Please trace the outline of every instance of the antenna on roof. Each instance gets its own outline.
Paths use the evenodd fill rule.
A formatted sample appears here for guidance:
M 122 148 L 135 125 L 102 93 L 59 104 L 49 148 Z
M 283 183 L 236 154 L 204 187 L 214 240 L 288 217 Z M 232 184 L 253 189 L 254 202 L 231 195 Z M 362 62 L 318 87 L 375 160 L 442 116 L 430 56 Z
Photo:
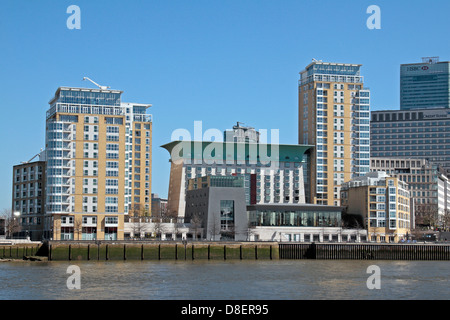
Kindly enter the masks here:
M 83 81 L 87 80 L 89 81 L 98 87 L 102 90 L 106 90 L 110 88 L 111 87 L 106 86 L 102 86 L 98 84 L 89 78 L 88 77 L 84 77 L 83 80 Z

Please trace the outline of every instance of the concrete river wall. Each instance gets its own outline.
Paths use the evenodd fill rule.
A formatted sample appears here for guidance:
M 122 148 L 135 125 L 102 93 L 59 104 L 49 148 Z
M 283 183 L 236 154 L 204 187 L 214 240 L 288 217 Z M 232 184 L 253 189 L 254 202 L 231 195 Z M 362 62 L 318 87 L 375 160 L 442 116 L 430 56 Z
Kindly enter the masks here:
M 59 260 L 168 260 L 194 260 L 198 259 L 223 260 L 250 259 L 278 259 L 279 255 L 278 250 L 278 244 L 274 243 L 253 243 L 249 244 L 237 243 L 206 243 L 202 242 L 184 243 L 149 242 L 143 243 L 130 242 L 124 243 L 54 243 L 52 242 L 48 244 L 48 260 Z
M 193 260 L 201 259 L 206 260 L 264 260 L 287 259 L 297 260 L 302 259 L 317 259 L 322 260 L 331 259 L 374 260 L 450 260 L 450 245 L 444 244 L 383 244 L 361 243 L 287 243 L 265 242 L 189 242 L 185 243 L 179 242 L 151 242 L 147 241 L 101 242 L 50 241 L 43 244 L 32 244 L 0 245 L 0 259 L 23 259 L 34 260 L 39 256 L 51 261 L 94 260 Z

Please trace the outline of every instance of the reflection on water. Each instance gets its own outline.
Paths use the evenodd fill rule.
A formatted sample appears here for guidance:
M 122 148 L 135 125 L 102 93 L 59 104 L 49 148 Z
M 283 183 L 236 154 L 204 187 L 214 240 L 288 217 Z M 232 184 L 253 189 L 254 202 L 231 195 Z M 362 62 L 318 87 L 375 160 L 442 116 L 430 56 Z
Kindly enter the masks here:
M 326 261 L 302 260 L 298 261 L 167 261 L 69 262 L 0 262 L 0 299 L 38 299 L 42 300 L 59 299 L 126 299 L 175 300 L 179 299 L 198 300 L 297 300 L 320 299 L 336 300 L 345 299 L 450 299 L 449 279 L 450 269 L 450 262 L 432 261 L 344 261 Z M 70 274 L 66 273 L 67 267 L 73 263 L 81 268 L 81 290 L 68 290 L 66 282 Z M 381 290 L 369 290 L 366 285 L 368 277 L 367 268 L 374 264 L 381 268 Z

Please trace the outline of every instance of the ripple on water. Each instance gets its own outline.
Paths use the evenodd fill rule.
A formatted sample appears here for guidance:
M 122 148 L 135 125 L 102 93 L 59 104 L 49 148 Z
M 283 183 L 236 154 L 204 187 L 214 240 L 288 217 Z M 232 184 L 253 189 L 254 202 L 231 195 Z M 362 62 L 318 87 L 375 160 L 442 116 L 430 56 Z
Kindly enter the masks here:
M 7 262 L 0 264 L 0 300 L 15 299 L 130 299 L 173 300 L 178 299 L 201 300 L 292 300 L 325 299 L 329 300 L 388 299 L 450 299 L 449 280 L 450 262 L 402 261 L 329 261 L 307 260 L 291 261 L 280 260 L 276 261 L 157 261 L 55 262 L 33 262 L 19 263 Z M 79 265 L 81 272 L 81 290 L 68 290 L 66 282 L 69 276 L 66 268 L 72 264 Z M 369 275 L 366 268 L 371 265 L 378 265 L 381 271 L 381 290 L 368 290 L 366 283 Z

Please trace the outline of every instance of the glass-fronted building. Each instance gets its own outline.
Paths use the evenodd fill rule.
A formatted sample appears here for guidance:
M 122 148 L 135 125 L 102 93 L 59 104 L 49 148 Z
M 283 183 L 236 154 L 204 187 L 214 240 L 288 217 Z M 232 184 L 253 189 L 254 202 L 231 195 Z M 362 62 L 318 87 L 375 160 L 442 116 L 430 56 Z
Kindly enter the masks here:
M 401 110 L 409 110 L 427 108 L 450 108 L 450 62 L 440 62 L 436 56 L 429 58 L 423 58 L 422 63 L 402 64 L 400 72 L 400 104 Z
M 255 205 L 247 206 L 249 224 L 253 227 L 268 227 L 272 226 L 287 227 L 342 227 L 342 212 L 343 208 L 340 207 L 304 204 L 292 206 L 288 205 Z

